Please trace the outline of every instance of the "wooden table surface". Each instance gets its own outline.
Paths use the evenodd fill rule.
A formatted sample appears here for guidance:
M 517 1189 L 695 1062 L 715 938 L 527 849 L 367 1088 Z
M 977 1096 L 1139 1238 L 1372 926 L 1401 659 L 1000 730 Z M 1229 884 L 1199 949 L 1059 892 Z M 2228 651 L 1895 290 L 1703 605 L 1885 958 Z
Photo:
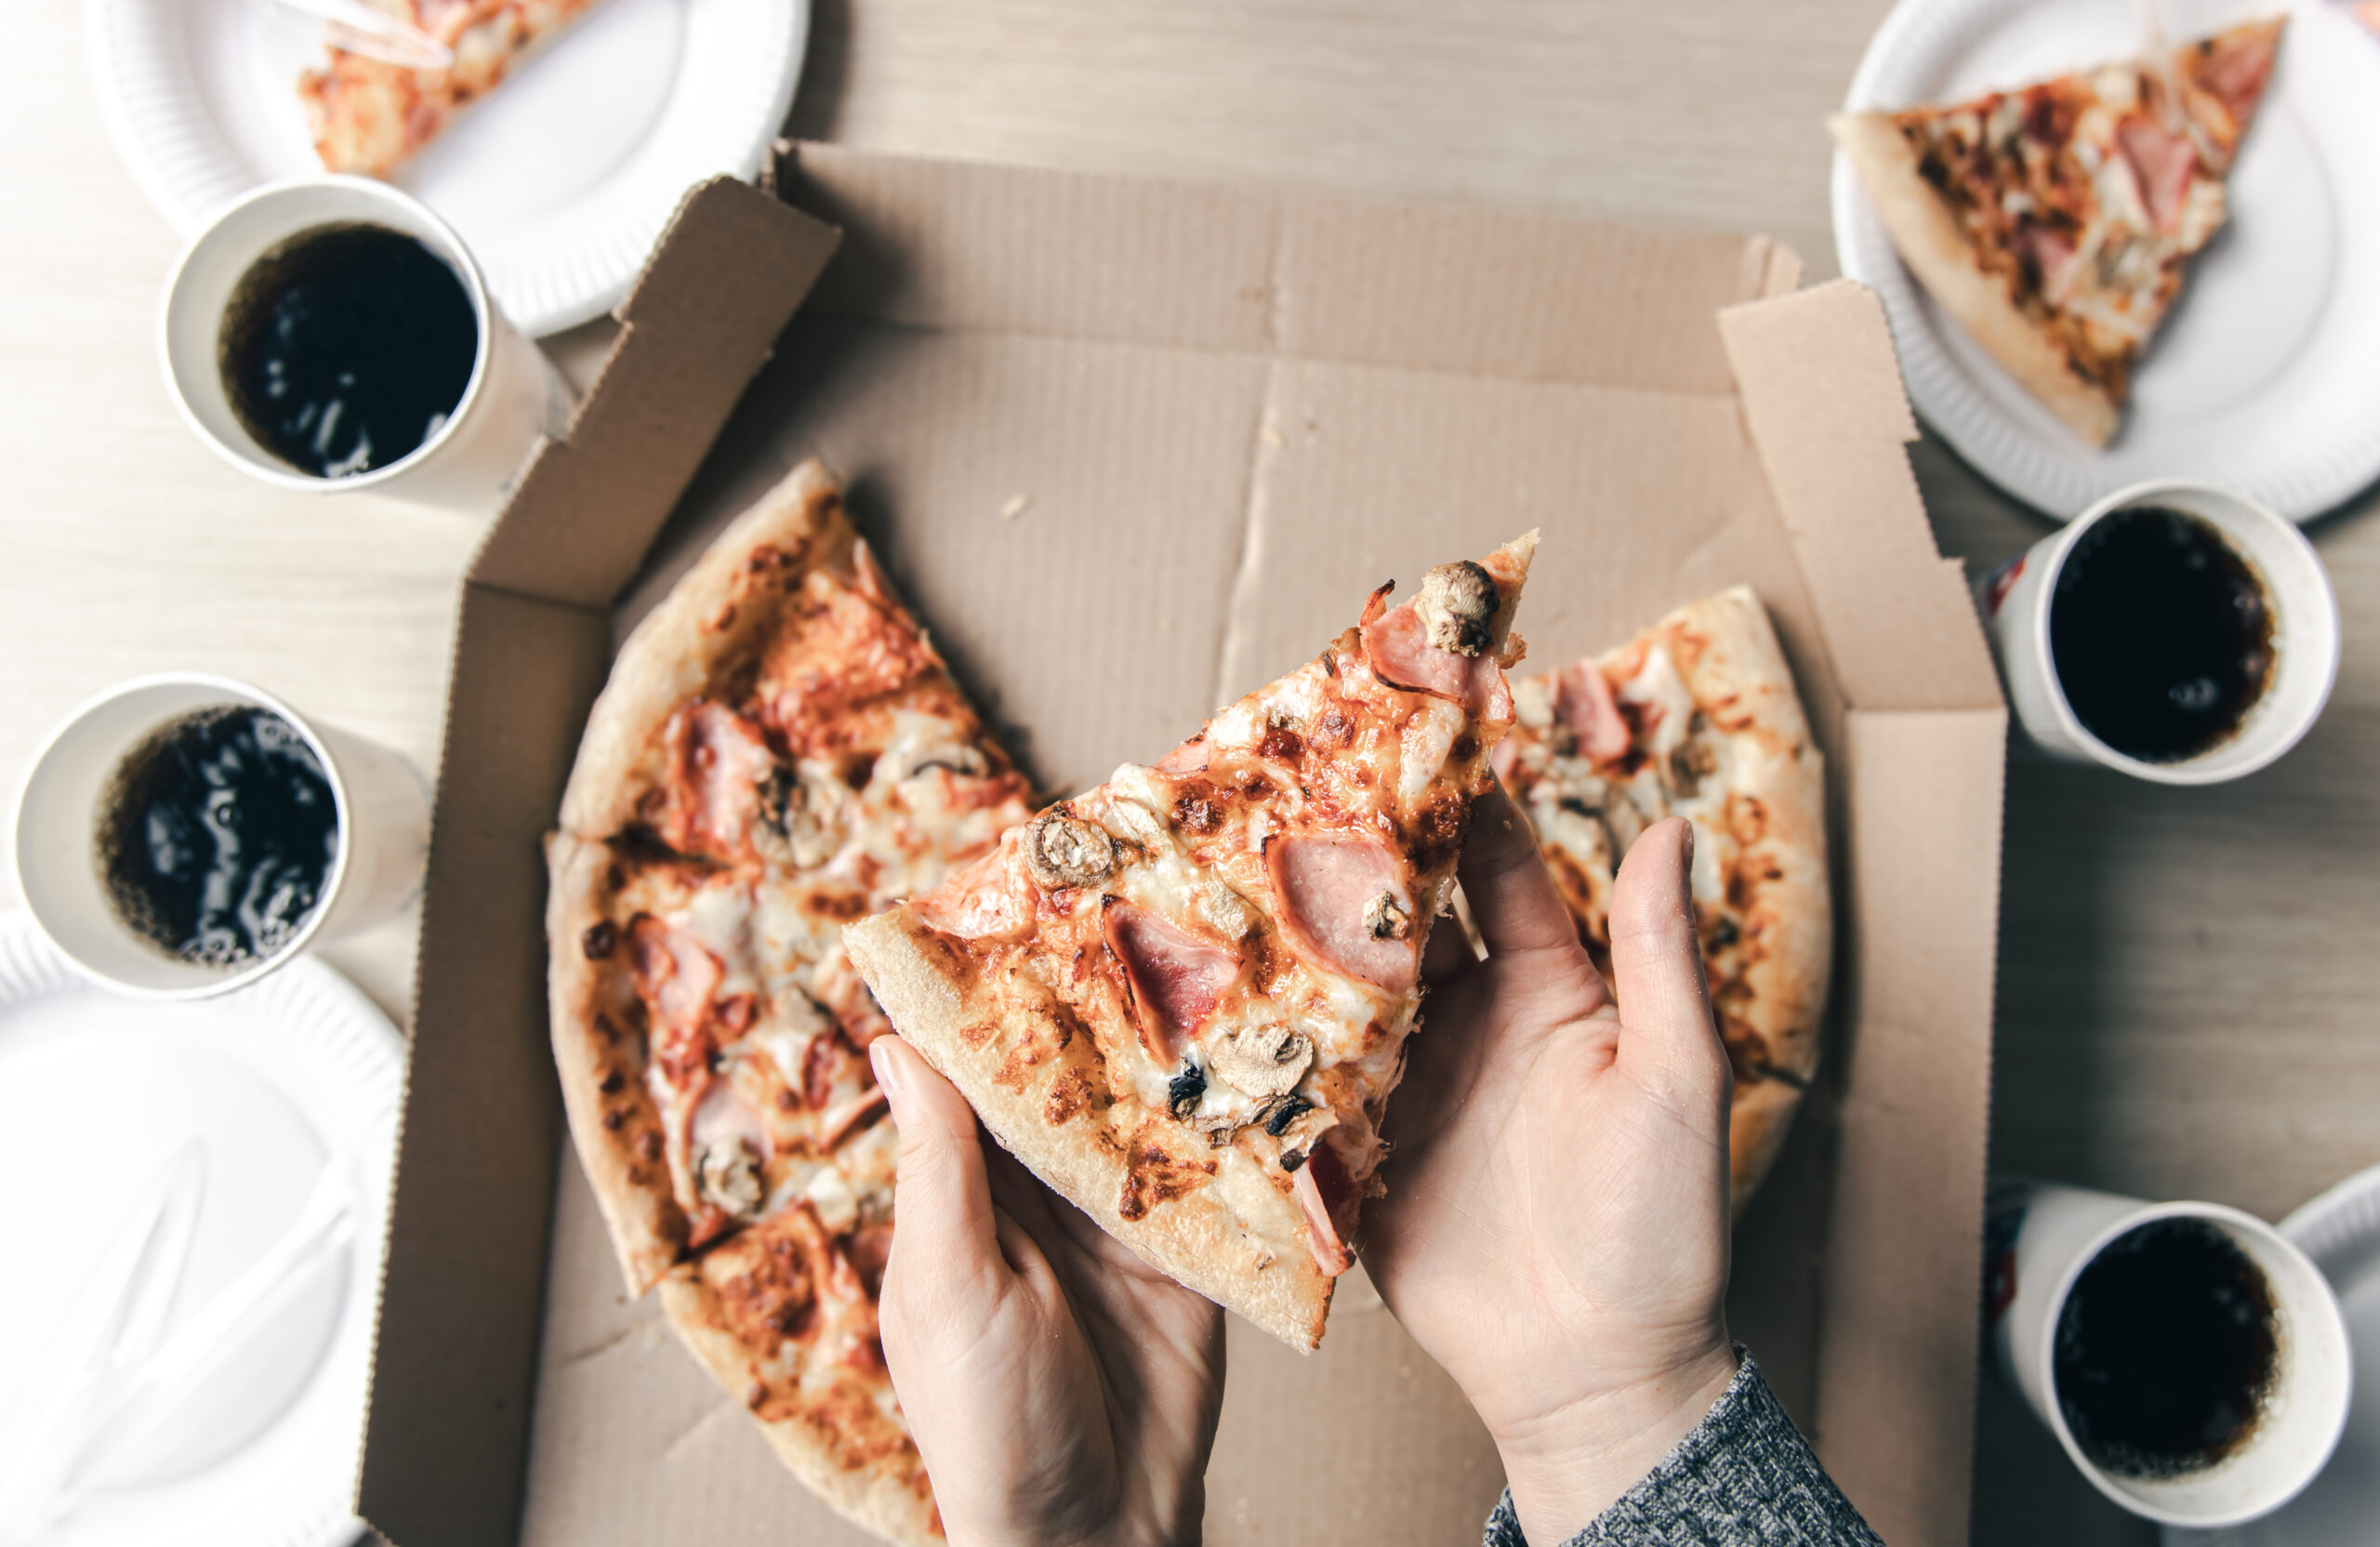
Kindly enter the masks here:
M 878 148 L 1119 171 L 1269 179 L 1639 222 L 1771 232 L 1798 248 L 1815 277 L 1833 273 L 1822 113 L 1837 102 L 1887 0 L 1770 0 L 1662 5 L 1601 0 L 813 0 L 815 26 L 792 130 Z M 2167 790 L 2047 762 L 2020 744 L 2010 752 L 1992 1132 L 1993 1165 L 2149 1197 L 2214 1197 L 2275 1218 L 2380 1155 L 2380 1052 L 2364 952 L 2380 903 L 2380 504 L 2372 493 L 2314 528 L 2346 612 L 2346 660 L 2329 713 L 2302 747 L 2273 769 L 2218 790 Z M 86 695 L 135 672 L 203 668 L 259 681 L 303 707 L 435 766 L 457 577 L 477 536 L 469 522 L 357 496 L 329 502 L 266 491 L 217 462 L 174 417 L 152 359 L 155 297 L 177 243 L 119 164 L 99 121 L 73 5 L 12 7 L 10 46 L 0 57 L 0 787 L 11 787 L 44 729 Z M 1978 1543 L 2148 1542 L 2154 1532 L 2099 1501 L 1995 1380 L 1984 1382 L 1974 1520 Z M 1943 549 L 1987 566 L 2049 531 L 1929 440 L 1912 454 Z M 413 926 L 400 922 L 327 953 L 400 1017 L 410 997 Z M 602 342 L 602 324 L 562 341 L 566 363 L 583 364 Z

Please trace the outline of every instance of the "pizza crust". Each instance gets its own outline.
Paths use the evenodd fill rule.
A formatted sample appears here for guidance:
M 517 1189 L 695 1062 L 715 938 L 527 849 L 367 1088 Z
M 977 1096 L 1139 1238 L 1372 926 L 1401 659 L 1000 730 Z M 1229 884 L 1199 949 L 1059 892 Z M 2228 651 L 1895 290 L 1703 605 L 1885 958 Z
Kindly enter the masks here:
M 1739 1089 L 1730 1111 L 1729 1140 L 1731 1202 L 1731 1220 L 1739 1222 L 1754 1191 L 1768 1173 L 1782 1148 L 1804 1093 L 1800 1088 L 1770 1078 Z
M 612 856 L 607 845 L 558 831 L 546 841 L 550 880 L 547 917 L 551 1042 L 567 1117 L 578 1154 L 606 1222 L 631 1296 L 641 1296 L 656 1283 L 682 1253 L 689 1223 L 671 1193 L 665 1164 L 656 1158 L 662 1122 L 645 1085 L 641 1053 L 619 1044 L 637 1036 L 621 1012 L 613 961 L 589 959 L 583 944 L 589 931 L 606 926 L 610 918 Z M 608 1093 L 602 1087 L 615 1075 L 617 1089 Z
M 1752 891 L 1767 929 L 1767 953 L 1744 974 L 1754 991 L 1747 1021 L 1769 1047 L 1772 1065 L 1791 1080 L 1808 1081 L 1819 1062 L 1818 1022 L 1829 992 L 1832 950 L 1832 915 L 1825 831 L 1824 759 L 1814 745 L 1783 654 L 1765 610 L 1749 587 L 1739 586 L 1677 610 L 1662 627 L 1699 637 L 1703 648 L 1683 674 L 1698 703 L 1711 704 L 1731 695 L 1749 722 L 1737 748 L 1757 747 L 1759 755 L 1739 763 L 1729 792 L 1760 802 L 1764 830 L 1745 847 L 1773 858 L 1781 876 L 1758 880 Z
M 1727 787 L 1743 864 L 1758 858 L 1770 864 L 1749 870 L 1749 916 L 1759 922 L 1764 953 L 1741 973 L 1751 994 L 1738 1018 L 1763 1040 L 1774 1076 L 1739 1088 L 1730 1117 L 1731 1194 L 1734 1217 L 1739 1217 L 1779 1149 L 1820 1055 L 1820 1020 L 1829 989 L 1832 951 L 1832 918 L 1826 844 L 1824 769 L 1768 615 L 1750 587 L 1739 586 L 1679 608 L 1654 629 L 1653 636 L 1694 641 L 1696 649 L 1672 649 L 1693 699 L 1733 733 L 1736 761 Z M 1757 801 L 1758 833 L 1746 833 L 1755 816 L 1744 801 Z
M 1084 1080 L 1083 1089 L 1104 1089 L 1087 1036 L 1059 1022 L 1052 1007 L 972 990 L 936 935 L 903 906 L 846 928 L 844 945 L 902 1037 L 962 1092 L 992 1135 L 1025 1165 L 1152 1265 L 1304 1352 L 1320 1342 L 1334 1281 L 1323 1274 L 1302 1244 L 1302 1224 L 1293 1224 L 1283 1247 L 1260 1252 L 1211 1188 L 1197 1188 L 1128 1220 L 1118 1208 L 1128 1178 L 1128 1157 L 1110 1135 L 1100 1105 L 1068 1100 L 1063 1082 Z M 1295 1219 L 1295 1205 L 1282 1198 L 1285 1222 Z M 1075 1130 L 1091 1123 L 1095 1140 Z
M 2067 427 L 2094 446 L 2106 446 L 2118 425 L 2118 404 L 2106 390 L 2087 382 L 2071 368 L 2065 349 L 2010 298 L 2004 280 L 1982 267 L 1950 208 L 1920 174 L 1918 154 L 1887 112 L 1837 113 L 1829 119 L 1830 130 L 1850 162 L 1900 257 L 1924 287 L 1975 341 Z
M 853 1453 L 845 1432 L 826 1416 L 814 1412 L 773 1419 L 756 1411 L 748 1414 L 764 1435 L 783 1465 L 841 1515 L 902 1547 L 945 1547 L 930 1486 L 913 1446 L 904 1446 L 906 1466 L 886 1466 L 879 1459 Z M 692 1266 L 679 1266 L 660 1280 L 661 1303 L 667 1319 L 679 1340 L 727 1393 L 744 1392 L 755 1384 L 751 1351 L 725 1328 L 717 1295 Z

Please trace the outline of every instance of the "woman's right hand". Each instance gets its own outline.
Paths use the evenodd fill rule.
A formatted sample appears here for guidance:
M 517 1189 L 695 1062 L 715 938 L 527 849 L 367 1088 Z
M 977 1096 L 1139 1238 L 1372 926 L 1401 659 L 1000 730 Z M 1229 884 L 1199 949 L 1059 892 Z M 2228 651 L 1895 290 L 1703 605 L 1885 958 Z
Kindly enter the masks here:
M 1647 830 L 1626 854 L 1609 911 L 1612 956 L 1623 1016 L 1584 952 L 1523 816 L 1500 789 L 1478 800 L 1459 874 L 1488 954 L 1435 978 L 1395 1108 L 1386 1197 L 1366 1211 L 1363 1261 L 1389 1307 L 1466 1393 L 1499 1447 L 1523 1531 L 1534 1541 L 1561 1541 L 1583 1527 L 1683 1440 L 1728 1385 L 1738 1368 L 1722 1314 L 1728 1267 L 1728 1063 L 1705 993 L 1690 894 L 1691 827 L 1675 818 Z

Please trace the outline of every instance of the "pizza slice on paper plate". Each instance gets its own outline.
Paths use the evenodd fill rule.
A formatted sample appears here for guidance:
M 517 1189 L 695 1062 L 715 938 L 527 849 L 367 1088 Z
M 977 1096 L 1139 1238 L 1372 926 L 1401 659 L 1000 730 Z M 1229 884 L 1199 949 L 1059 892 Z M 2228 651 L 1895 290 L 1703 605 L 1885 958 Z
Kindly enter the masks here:
M 964 1092 L 991 1133 L 1029 1168 L 1153 1264 L 1302 1350 L 1317 1345 L 1363 1197 L 1379 1190 L 1380 1125 L 1421 1000 L 1420 962 L 1432 923 L 1448 905 L 1474 798 L 1490 786 L 1490 753 L 1514 720 L 1505 670 L 1524 648 L 1509 629 L 1535 545 L 1534 533 L 1486 558 L 1432 570 L 1413 602 L 1389 608 L 1387 586 L 1317 659 L 1223 710 L 1155 767 L 1123 766 L 1106 785 L 1051 807 L 940 887 L 846 931 L 845 948 L 898 1030 Z
M 580 18 L 595 0 L 358 0 L 449 53 L 449 62 L 425 67 L 395 62 L 340 45 L 341 31 L 334 24 L 324 61 L 301 74 L 298 90 L 318 157 L 328 171 L 386 178 Z
M 2139 355 L 2180 293 L 2187 263 L 2227 220 L 2226 179 L 2268 83 L 2286 18 L 2252 21 L 2184 46 L 2168 58 L 2118 62 L 1950 106 L 1837 115 L 1829 126 L 1858 176 L 1898 254 L 1935 299 L 1992 357 L 2077 435 L 2097 446 L 2112 438 Z

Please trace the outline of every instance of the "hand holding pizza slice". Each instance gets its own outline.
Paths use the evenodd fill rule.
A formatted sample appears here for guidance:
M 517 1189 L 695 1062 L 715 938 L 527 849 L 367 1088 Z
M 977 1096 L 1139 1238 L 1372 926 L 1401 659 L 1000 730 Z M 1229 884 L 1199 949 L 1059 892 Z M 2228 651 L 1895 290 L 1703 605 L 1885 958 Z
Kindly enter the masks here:
M 1154 767 L 1123 766 L 1107 785 L 1049 808 L 941 886 L 847 930 L 843 945 L 898 1031 L 965 1095 L 992 1134 L 1025 1165 L 1149 1263 L 1302 1349 L 1317 1345 L 1363 1197 L 1378 1191 L 1382 1119 L 1416 1021 L 1421 956 L 1433 921 L 1448 903 L 1474 800 L 1493 786 L 1488 754 L 1514 720 L 1505 671 L 1523 653 L 1510 628 L 1535 543 L 1534 533 L 1485 558 L 1432 570 L 1413 602 L 1392 608 L 1383 586 L 1352 627 L 1310 664 L 1229 707 Z

